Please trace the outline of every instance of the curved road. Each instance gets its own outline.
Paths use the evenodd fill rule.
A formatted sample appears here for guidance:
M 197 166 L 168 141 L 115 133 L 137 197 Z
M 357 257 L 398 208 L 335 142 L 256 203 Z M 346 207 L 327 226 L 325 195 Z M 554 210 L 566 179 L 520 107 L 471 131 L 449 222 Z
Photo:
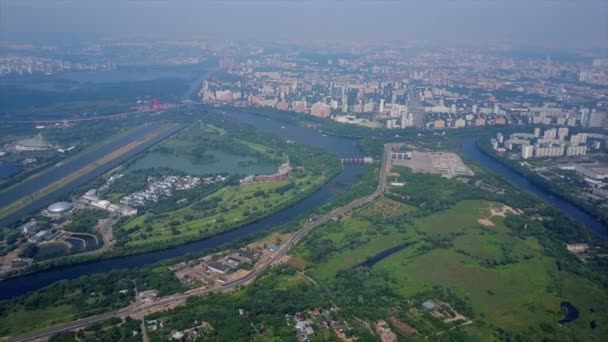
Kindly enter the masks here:
M 217 288 L 206 288 L 196 289 L 185 293 L 162 298 L 156 302 L 144 305 L 132 306 L 59 325 L 26 335 L 8 339 L 14 342 L 27 342 L 47 338 L 59 332 L 83 328 L 89 325 L 101 322 L 114 317 L 121 317 L 141 313 L 151 309 L 160 309 L 182 303 L 188 298 L 196 296 L 203 296 L 212 292 L 220 291 L 225 292 L 249 283 L 271 266 L 285 256 L 289 250 L 307 234 L 315 228 L 340 217 L 363 205 L 373 201 L 385 191 L 386 185 L 386 175 L 390 168 L 388 161 L 390 150 L 389 146 L 385 145 L 381 167 L 379 174 L 379 182 L 375 191 L 367 196 L 357 199 L 342 207 L 338 208 L 316 220 L 307 223 L 292 235 L 286 242 L 281 245 L 269 259 L 258 263 L 252 272 L 234 281 L 225 284 Z

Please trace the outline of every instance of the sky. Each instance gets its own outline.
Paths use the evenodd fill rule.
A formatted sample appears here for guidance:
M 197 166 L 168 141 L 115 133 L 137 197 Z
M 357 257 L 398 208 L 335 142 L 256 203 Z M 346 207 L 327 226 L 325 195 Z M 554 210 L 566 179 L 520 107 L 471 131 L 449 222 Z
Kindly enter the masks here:
M 0 0 L 0 42 L 31 42 L 40 43 L 75 42 L 100 39 L 125 40 L 135 39 L 184 40 L 208 37 L 235 40 L 271 41 L 288 39 L 303 40 L 320 40 L 350 42 L 399 41 L 416 43 L 421 42 L 454 45 L 512 44 L 525 46 L 576 47 L 608 47 L 608 1 L 588 0 L 405 0 L 401 1 L 325 0 L 282 0 L 227 0 L 221 1 L 185 0 Z

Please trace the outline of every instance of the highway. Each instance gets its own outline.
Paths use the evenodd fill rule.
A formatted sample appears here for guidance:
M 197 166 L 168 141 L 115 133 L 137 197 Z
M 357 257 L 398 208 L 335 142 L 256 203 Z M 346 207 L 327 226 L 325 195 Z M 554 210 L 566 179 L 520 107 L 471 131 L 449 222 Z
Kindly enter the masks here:
M 139 314 L 149 310 L 170 307 L 182 303 L 190 297 L 201 296 L 214 292 L 226 292 L 249 283 L 271 266 L 276 263 L 288 253 L 290 249 L 312 230 L 332 220 L 337 219 L 357 208 L 370 202 L 382 195 L 386 187 L 386 176 L 390 169 L 390 146 L 385 144 L 379 176 L 378 186 L 373 193 L 355 200 L 344 206 L 335 209 L 329 213 L 315 220 L 307 222 L 276 250 L 272 256 L 266 260 L 258 262 L 253 270 L 241 278 L 225 284 L 220 287 L 195 289 L 185 293 L 162 298 L 155 302 L 147 304 L 127 307 L 122 309 L 101 314 L 62 324 L 18 337 L 11 338 L 7 341 L 18 342 L 27 342 L 47 338 L 59 332 L 80 329 L 92 324 L 99 323 L 113 317 L 124 317 L 130 315 Z

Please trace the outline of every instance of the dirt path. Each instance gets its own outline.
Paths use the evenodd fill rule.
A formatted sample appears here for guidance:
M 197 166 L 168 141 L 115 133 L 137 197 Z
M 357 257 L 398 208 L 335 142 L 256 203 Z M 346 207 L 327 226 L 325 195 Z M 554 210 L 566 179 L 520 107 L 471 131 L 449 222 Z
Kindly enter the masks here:
M 150 341 L 148 336 L 147 334 L 147 330 L 145 325 L 145 321 L 142 317 L 141 325 L 142 337 L 142 341 L 144 342 L 148 342 Z
M 104 244 L 102 248 L 106 247 L 112 247 L 115 243 L 113 235 L 113 226 L 118 220 L 112 218 L 100 220 L 97 226 L 97 230 L 102 236 L 103 242 Z
M 104 253 L 108 251 L 114 246 L 115 242 L 113 235 L 113 225 L 119 220 L 116 218 L 110 218 L 106 219 L 99 220 L 99 221 L 96 227 L 97 232 L 101 234 L 103 240 L 103 244 L 100 248 L 90 251 L 77 254 L 80 255 L 93 255 L 100 254 Z

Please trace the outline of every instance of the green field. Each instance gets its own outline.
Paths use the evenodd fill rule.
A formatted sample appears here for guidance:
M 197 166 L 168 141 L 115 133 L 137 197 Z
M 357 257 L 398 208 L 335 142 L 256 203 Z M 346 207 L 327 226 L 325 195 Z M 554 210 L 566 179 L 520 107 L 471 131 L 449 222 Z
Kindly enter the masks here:
M 41 328 L 68 321 L 74 318 L 74 307 L 67 305 L 61 305 L 42 309 L 28 310 L 21 307 L 16 308 L 11 312 L 0 319 L 0 331 L 5 332 L 9 332 L 14 335 L 26 333 Z
M 160 246 L 174 245 L 178 243 L 207 237 L 260 219 L 295 203 L 323 185 L 339 169 L 339 163 L 336 157 L 302 145 L 279 142 L 248 127 L 234 123 L 230 125 L 216 118 L 207 117 L 205 121 L 197 121 L 173 137 L 155 147 L 155 151 L 191 159 L 192 163 L 211 164 L 215 162 L 214 153 L 219 152 L 246 159 L 253 164 L 263 163 L 275 165 L 289 161 L 293 169 L 288 180 L 254 184 L 239 184 L 236 174 L 224 184 L 199 186 L 202 190 L 195 190 L 195 196 L 189 196 L 187 205 L 176 206 L 175 203 L 164 205 L 167 209 L 151 207 L 143 209 L 141 215 L 124 221 L 114 227 L 114 232 L 118 239 L 117 247 L 130 250 L 145 250 Z M 105 196 L 109 199 L 117 200 L 127 192 L 124 188 L 128 183 L 111 189 Z M 137 182 L 143 188 L 147 174 Z M 241 172 L 247 170 L 245 165 Z
M 173 211 L 157 215 L 149 213 L 131 219 L 117 229 L 117 234 L 121 234 L 121 230 L 128 233 L 128 240 L 124 246 L 128 248 L 167 243 L 179 240 L 188 240 L 211 235 L 239 226 L 268 215 L 293 203 L 321 185 L 326 181 L 325 177 L 314 177 L 308 175 L 299 179 L 259 184 L 226 186 L 215 192 L 186 207 Z M 285 193 L 281 193 L 276 190 L 291 183 L 295 186 Z M 201 203 L 212 203 L 214 207 L 204 210 L 199 209 Z
M 608 297 L 600 264 L 595 261 L 583 263 L 566 251 L 560 232 L 567 232 L 578 241 L 583 238 L 571 224 L 546 206 L 484 175 L 477 176 L 485 183 L 502 189 L 501 194 L 481 190 L 471 182 L 443 179 L 437 176 L 414 174 L 405 169 L 398 169 L 397 179 L 408 184 L 404 187 L 390 187 L 384 196 L 342 218 L 315 229 L 296 246 L 287 265 L 272 268 L 251 284 L 233 292 L 189 300 L 187 304 L 170 311 L 152 314 L 145 319 L 163 319 L 164 328 L 149 333 L 151 341 L 166 341 L 172 331 L 186 329 L 201 321 L 209 322 L 214 329 L 209 335 L 209 340 L 293 340 L 294 333 L 285 316 L 317 308 L 332 309 L 336 321 L 340 321 L 347 337 L 356 337 L 361 341 L 378 341 L 380 337 L 372 330 L 379 320 L 391 321 L 390 326 L 401 340 L 482 341 L 572 341 L 602 341 L 608 333 L 608 317 L 605 313 Z M 253 206 L 263 207 L 264 201 L 273 201 L 279 195 L 273 191 L 281 183 L 225 187 L 200 200 L 209 203 L 215 198 L 218 205 L 208 212 L 187 207 L 148 222 L 161 231 L 154 235 L 160 237 L 173 229 L 162 226 L 190 215 L 207 215 L 188 221 L 194 224 L 239 218 Z M 161 266 L 156 283 L 145 282 L 150 289 L 167 284 L 166 295 L 179 289 L 166 267 Z M 422 306 L 428 300 L 449 305 L 448 313 L 464 315 L 459 320 L 449 321 Z M 557 322 L 566 316 L 559 306 L 562 301 L 569 301 L 581 313 L 577 320 L 564 324 Z M 405 248 L 379 260 L 370 267 L 356 267 L 390 248 L 407 244 Z M 335 340 L 333 331 L 315 325 L 315 338 L 319 340 Z M 390 319 L 395 319 L 417 330 L 409 337 Z M 16 313 L 28 301 L 36 299 L 34 295 L 22 299 L 12 307 Z M 99 275 L 99 282 L 121 288 L 117 283 L 119 276 L 102 282 L 105 275 Z M 293 180 L 307 184 L 311 175 L 301 174 Z M 525 211 L 507 210 L 503 202 Z M 11 322 L 15 314 L 11 312 L 1 320 Z M 155 276 L 155 272 L 140 271 L 140 276 Z M 281 196 L 287 196 L 298 188 L 292 188 Z M 517 203 L 534 203 L 525 207 Z M 179 223 L 173 230 L 183 229 Z
M 608 304 L 608 294 L 596 285 L 570 272 L 559 272 L 556 267 L 556 259 L 546 256 L 536 237 L 520 238 L 513 235 L 500 217 L 493 217 L 494 227 L 484 227 L 476 221 L 485 216 L 491 206 L 496 207 L 497 203 L 480 200 L 460 201 L 453 207 L 429 216 L 413 219 L 404 224 L 384 223 L 381 230 L 375 221 L 381 212 L 364 209 L 343 220 L 339 224 L 333 223 L 314 234 L 309 241 L 298 249 L 297 255 L 308 262 L 307 273 L 320 282 L 330 282 L 342 272 L 387 249 L 407 241 L 415 244 L 378 262 L 372 269 L 385 277 L 368 282 L 368 286 L 381 284 L 391 289 L 404 301 L 432 291 L 438 286 L 449 288 L 473 307 L 475 323 L 466 327 L 465 332 L 488 340 L 496 328 L 526 336 L 549 335 L 559 339 L 599 340 L 608 333 L 608 316 L 601 312 Z M 560 301 L 569 301 L 580 310 L 580 318 L 572 324 L 560 325 L 556 322 L 565 316 L 560 307 Z M 330 239 L 336 247 L 320 263 L 310 259 L 317 241 Z M 353 236 L 365 236 L 364 242 L 352 248 Z M 588 327 L 593 319 L 598 327 L 592 330 Z

